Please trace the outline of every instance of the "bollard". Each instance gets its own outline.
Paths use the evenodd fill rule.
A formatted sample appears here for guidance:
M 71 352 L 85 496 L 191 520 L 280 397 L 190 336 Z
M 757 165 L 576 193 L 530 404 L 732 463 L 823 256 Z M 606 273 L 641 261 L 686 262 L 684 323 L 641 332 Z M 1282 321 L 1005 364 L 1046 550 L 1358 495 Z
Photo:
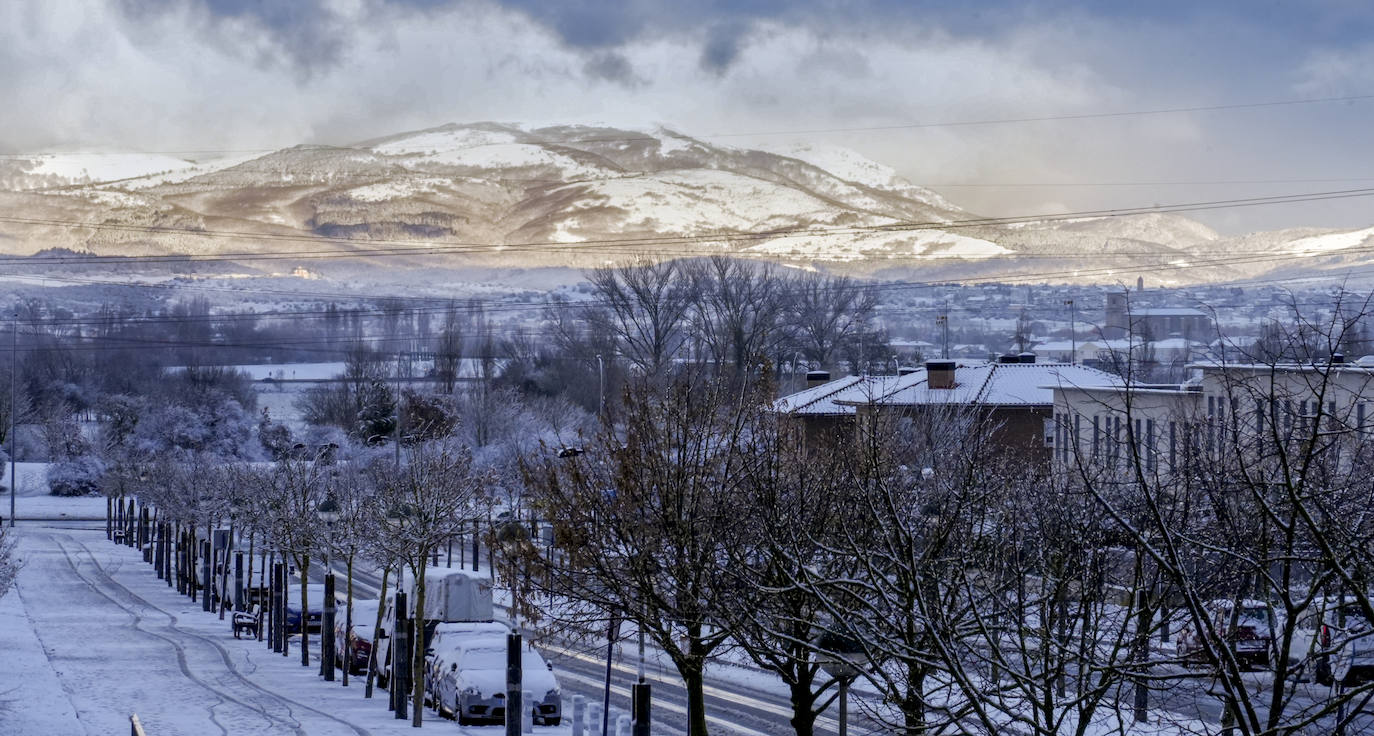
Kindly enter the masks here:
M 580 695 L 572 695 L 572 731 L 571 736 L 586 736 L 586 710 L 587 706 L 586 699 Z
M 616 718 L 615 736 L 631 736 L 631 721 L 630 716 L 622 714 Z
M 589 736 L 599 736 L 603 722 L 602 715 L 602 706 L 598 703 L 590 701 L 587 705 L 587 729 Z
M 521 728 L 522 734 L 533 734 L 533 712 L 535 700 L 531 691 L 524 690 L 521 694 L 521 701 L 523 705 L 521 711 Z

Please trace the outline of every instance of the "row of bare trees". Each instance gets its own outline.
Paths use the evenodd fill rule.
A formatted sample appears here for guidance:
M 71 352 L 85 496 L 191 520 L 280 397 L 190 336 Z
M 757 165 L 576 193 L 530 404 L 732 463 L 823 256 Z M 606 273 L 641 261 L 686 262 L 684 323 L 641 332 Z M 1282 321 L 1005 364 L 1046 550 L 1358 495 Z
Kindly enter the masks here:
M 638 381 L 625 391 L 621 415 L 586 441 L 586 453 L 530 460 L 525 471 L 532 503 L 555 524 L 555 554 L 531 555 L 528 568 L 554 595 L 543 613 L 560 631 L 604 632 L 607 616 L 631 620 L 678 670 L 688 689 L 690 734 L 706 735 L 704 684 L 709 661 L 739 651 L 789 685 L 797 734 L 807 736 L 836 692 L 819 659 L 841 655 L 819 642 L 851 641 L 870 664 L 860 674 L 881 699 L 867 702 L 867 717 L 901 733 L 1122 734 L 1142 719 L 1182 732 L 1272 734 L 1368 732 L 1373 726 L 1360 715 L 1374 689 L 1339 670 L 1373 636 L 1369 589 L 1374 540 L 1374 396 L 1360 368 L 1331 363 L 1295 367 L 1276 360 L 1229 368 L 1207 414 L 1179 416 L 1166 442 L 1164 414 L 1130 389 L 1114 404 L 1113 463 L 1086 439 L 1051 466 L 1007 453 L 987 415 L 972 407 L 941 407 L 896 415 L 861 407 L 852 427 L 827 437 L 772 411 L 768 383 L 728 381 L 712 370 L 677 370 L 665 381 Z M 1242 657 L 1239 630 L 1269 642 L 1259 662 Z M 1239 619 L 1247 606 L 1268 612 L 1268 622 L 1246 630 Z M 1338 669 L 1335 688 L 1312 683 L 1325 667 Z M 1175 641 L 1180 629 L 1192 638 L 1186 657 Z
M 661 378 L 673 372 L 675 365 L 685 362 L 710 364 L 720 371 L 750 373 L 763 358 L 777 365 L 802 361 L 819 368 L 833 369 L 846 362 L 854 367 L 867 360 L 884 361 L 888 356 L 885 336 L 875 326 L 876 293 L 862 284 L 844 276 L 824 276 L 807 273 L 785 274 L 770 264 L 719 256 L 703 259 L 646 262 L 601 268 L 589 272 L 593 301 L 578 320 L 568 317 L 568 303 L 558 302 L 550 309 L 549 321 L 564 343 L 571 345 L 589 339 L 600 343 L 591 349 L 604 349 L 607 360 L 618 355 L 636 375 Z
M 138 497 L 175 536 L 209 539 L 213 530 L 229 527 L 238 549 L 247 553 L 249 587 L 253 587 L 254 561 L 259 559 L 257 588 L 264 588 L 270 559 L 291 563 L 300 582 L 302 620 L 300 647 L 302 666 L 309 666 L 309 629 L 303 624 L 311 596 L 310 577 L 312 566 L 326 564 L 332 569 L 341 562 L 346 573 L 344 621 L 352 621 L 354 564 L 361 560 L 384 571 L 382 597 L 392 573 L 405 569 L 416 583 L 413 591 L 415 611 L 424 611 L 424 570 L 437 549 L 471 528 L 475 519 L 488 517 L 492 476 L 476 466 L 467 448 L 447 441 L 414 445 L 396 466 L 389 453 L 379 453 L 357 446 L 324 445 L 307 454 L 287 455 L 270 464 L 231 464 L 218 457 L 198 456 L 163 461 L 144 468 L 136 488 Z M 222 606 L 237 604 L 228 588 L 228 566 L 221 563 L 212 580 L 200 580 L 195 544 L 187 559 L 178 561 L 193 590 L 203 585 L 202 595 L 217 597 Z M 423 648 L 415 647 L 406 666 L 412 671 L 413 720 L 418 726 L 423 712 Z M 374 625 L 381 627 L 381 610 Z M 373 683 L 369 672 L 368 695 Z

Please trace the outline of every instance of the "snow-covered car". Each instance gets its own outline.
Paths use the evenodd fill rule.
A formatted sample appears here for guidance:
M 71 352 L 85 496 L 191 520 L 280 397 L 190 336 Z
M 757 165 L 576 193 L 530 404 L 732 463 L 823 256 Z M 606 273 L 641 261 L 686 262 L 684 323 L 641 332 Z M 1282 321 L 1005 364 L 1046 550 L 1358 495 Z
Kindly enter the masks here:
M 286 614 L 285 619 L 285 626 L 288 634 L 301 633 L 301 608 L 300 604 L 302 585 L 291 585 L 286 588 L 284 593 Z M 308 600 L 309 610 L 306 615 L 306 619 L 308 630 L 313 633 L 321 631 L 323 612 L 323 589 L 321 588 L 310 595 Z
M 1229 599 L 1217 599 L 1205 603 L 1208 632 L 1199 632 L 1191 622 L 1183 626 L 1178 635 L 1178 653 L 1181 658 L 1192 661 L 1205 661 L 1204 633 L 1212 642 L 1223 641 L 1229 646 L 1238 663 L 1244 666 L 1268 666 L 1274 647 L 1275 616 L 1272 607 L 1264 601 L 1242 600 L 1238 611 L 1234 610 L 1237 602 Z
M 335 636 L 336 660 L 340 668 L 348 666 L 353 674 L 362 674 L 366 672 L 372 648 L 380 601 L 373 599 L 367 600 L 355 600 L 353 604 L 351 635 L 345 636 L 346 619 L 342 604 L 336 613 Z
M 1321 625 L 1316 631 L 1316 640 L 1313 650 L 1319 652 L 1315 659 L 1314 675 L 1319 684 L 1331 686 L 1338 680 L 1347 686 L 1374 679 L 1374 630 L 1361 605 L 1352 598 L 1346 598 L 1338 604 L 1333 598 L 1321 611 Z
M 507 651 L 504 638 L 489 637 L 474 640 L 466 646 L 451 650 L 435 664 L 438 674 L 435 691 L 436 707 L 442 715 L 454 715 L 462 725 L 481 723 L 503 723 L 506 715 L 506 677 Z M 535 649 L 527 645 L 522 648 L 522 689 L 532 694 L 532 702 L 524 705 L 531 709 L 534 724 L 554 726 L 561 722 L 561 692 L 552 668 Z
M 425 690 L 427 697 L 433 700 L 435 687 L 438 677 L 437 664 L 442 661 L 452 661 L 452 654 L 475 641 L 482 640 L 504 642 L 511 629 L 504 623 L 495 621 L 488 622 L 456 622 L 439 624 L 435 627 L 425 654 Z

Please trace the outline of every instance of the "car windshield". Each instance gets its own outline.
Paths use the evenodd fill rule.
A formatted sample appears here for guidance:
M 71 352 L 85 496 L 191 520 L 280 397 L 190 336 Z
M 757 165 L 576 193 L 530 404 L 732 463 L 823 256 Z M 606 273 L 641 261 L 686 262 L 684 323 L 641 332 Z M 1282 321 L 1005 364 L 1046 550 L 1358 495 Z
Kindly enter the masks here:
M 1269 610 L 1264 607 L 1245 607 L 1239 612 L 1237 626 L 1250 626 L 1265 630 L 1269 629 Z
M 485 670 L 504 669 L 506 665 L 506 651 L 502 649 L 484 649 L 470 649 L 463 654 L 461 668 L 468 670 Z

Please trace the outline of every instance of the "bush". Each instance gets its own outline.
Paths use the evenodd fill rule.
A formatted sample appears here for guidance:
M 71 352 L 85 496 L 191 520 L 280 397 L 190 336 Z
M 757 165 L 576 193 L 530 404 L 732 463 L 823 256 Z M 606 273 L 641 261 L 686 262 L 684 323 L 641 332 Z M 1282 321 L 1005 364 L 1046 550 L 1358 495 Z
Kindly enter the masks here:
M 105 472 L 105 463 L 96 456 L 87 454 L 54 463 L 48 474 L 50 493 L 57 496 L 81 496 L 99 493 L 101 488 L 101 479 Z

